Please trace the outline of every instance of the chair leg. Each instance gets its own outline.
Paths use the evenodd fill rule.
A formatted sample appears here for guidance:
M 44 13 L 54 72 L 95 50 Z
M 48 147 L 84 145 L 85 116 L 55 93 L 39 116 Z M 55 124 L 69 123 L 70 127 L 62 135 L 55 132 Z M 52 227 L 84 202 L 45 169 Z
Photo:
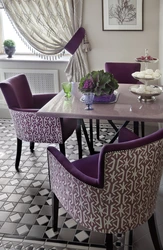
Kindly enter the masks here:
M 96 119 L 96 132 L 97 140 L 99 140 L 99 139 L 100 131 L 99 133 L 100 129 L 100 120 Z
M 133 125 L 134 127 L 134 133 L 139 136 L 139 122 L 138 121 L 134 121 Z
M 79 159 L 83 158 L 82 157 L 82 140 L 81 129 L 81 125 L 79 120 L 78 119 L 78 124 L 76 130 L 76 134 L 78 145 L 78 151 Z
M 157 226 L 155 215 L 153 214 L 149 220 L 148 221 L 148 225 L 150 233 L 152 240 L 155 250 L 162 250 L 163 248 L 160 238 Z
M 115 132 L 119 132 L 117 131 L 119 130 L 112 120 L 108 120 L 108 122 L 112 127 L 115 131 Z
M 17 151 L 16 155 L 15 168 L 18 173 L 19 171 L 19 165 L 21 156 L 22 146 L 22 139 L 21 141 L 18 137 L 17 139 Z
M 56 232 L 58 228 L 58 215 L 59 201 L 55 194 L 52 192 L 52 227 L 54 232 Z
M 119 134 L 120 129 L 127 126 L 129 123 L 129 121 L 125 121 L 124 123 L 120 128 L 119 130 L 117 127 L 117 131 L 110 141 L 109 144 L 113 143 L 117 138 Z M 109 123 L 110 123 L 110 122 L 109 121 Z
M 86 129 L 85 124 L 83 120 L 84 119 L 80 119 L 80 123 L 82 127 L 83 132 L 85 137 L 85 139 L 87 143 L 88 148 L 91 155 L 95 153 L 93 146 L 90 140 L 89 141 L 89 137 Z
M 62 152 L 63 155 L 65 155 L 65 144 L 63 143 L 64 144 L 59 144 L 60 152 Z
M 32 154 L 34 151 L 34 142 L 30 142 L 30 150 Z
M 145 123 L 143 122 L 141 122 L 141 132 L 143 138 L 145 135 Z
M 93 148 L 93 120 L 91 119 L 89 119 L 89 123 L 90 133 L 90 140 L 91 148 Z
M 133 246 L 133 231 L 132 229 L 129 233 L 129 239 L 128 246 L 128 250 L 132 250 L 133 249 L 132 244 Z
M 106 234 L 106 241 L 105 239 L 106 250 L 113 250 L 113 235 L 111 234 Z

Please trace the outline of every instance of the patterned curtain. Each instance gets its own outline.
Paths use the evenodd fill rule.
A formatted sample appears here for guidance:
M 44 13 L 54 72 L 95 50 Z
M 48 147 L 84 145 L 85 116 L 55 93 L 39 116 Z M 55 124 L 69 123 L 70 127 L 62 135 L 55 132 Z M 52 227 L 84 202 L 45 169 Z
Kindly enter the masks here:
M 73 36 L 74 34 L 82 24 L 83 0 L 17 0 L 2 0 L 5 9 L 8 15 L 20 36 L 26 40 L 36 51 L 43 55 L 45 55 L 53 59 L 53 56 L 59 54 L 59 56 L 62 56 L 65 46 Z M 87 50 L 82 50 L 82 43 L 77 50 L 72 56 L 65 70 L 67 77 L 68 81 L 79 81 L 85 74 L 89 72 L 88 62 L 87 57 Z

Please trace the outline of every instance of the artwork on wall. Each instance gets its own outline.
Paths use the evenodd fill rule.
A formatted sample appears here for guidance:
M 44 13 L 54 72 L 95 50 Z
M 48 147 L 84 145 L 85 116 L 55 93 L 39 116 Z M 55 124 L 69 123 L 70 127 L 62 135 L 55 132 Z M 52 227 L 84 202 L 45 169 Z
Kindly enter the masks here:
M 112 30 L 121 31 L 119 30 L 134 31 L 143 30 L 143 0 L 102 0 L 102 6 L 103 30 Z

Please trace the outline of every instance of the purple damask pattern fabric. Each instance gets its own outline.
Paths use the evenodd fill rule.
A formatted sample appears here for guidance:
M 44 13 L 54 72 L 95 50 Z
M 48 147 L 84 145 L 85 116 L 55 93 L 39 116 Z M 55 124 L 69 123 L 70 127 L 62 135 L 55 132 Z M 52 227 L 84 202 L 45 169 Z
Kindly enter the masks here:
M 107 152 L 105 155 L 104 186 L 105 187 L 100 189 L 86 184 L 76 178 L 69 173 L 52 154 L 48 150 L 51 189 L 56 195 L 64 208 L 72 217 L 76 221 L 86 228 L 95 231 L 103 233 L 121 233 L 132 229 L 146 222 L 151 216 L 154 210 L 156 201 L 157 194 L 161 177 L 163 162 L 163 140 L 160 140 L 137 148 L 118 151 Z
M 13 110 L 10 110 L 11 115 L 14 125 L 17 137 L 22 140 L 27 141 L 31 141 L 43 143 L 59 143 L 59 144 L 63 143 L 62 137 L 62 133 L 60 120 L 59 118 L 42 116 L 37 116 L 35 112 L 21 112 Z

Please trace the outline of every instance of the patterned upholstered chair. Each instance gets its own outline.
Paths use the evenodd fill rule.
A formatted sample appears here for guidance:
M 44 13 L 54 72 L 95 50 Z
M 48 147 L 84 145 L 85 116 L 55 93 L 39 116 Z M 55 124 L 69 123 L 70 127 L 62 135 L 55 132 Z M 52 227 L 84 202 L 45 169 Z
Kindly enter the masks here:
M 134 84 L 140 83 L 138 80 L 133 78 L 132 75 L 133 72 L 140 71 L 141 65 L 140 63 L 136 63 L 118 62 L 106 62 L 105 65 L 105 71 L 108 72 L 112 73 L 119 83 Z M 99 130 L 100 124 L 99 120 L 96 120 L 96 127 L 97 139 L 99 139 Z M 108 120 L 109 124 L 115 129 L 116 133 L 118 130 L 115 124 L 110 120 Z M 144 123 L 141 123 L 141 126 L 142 136 L 144 136 Z M 129 123 L 130 122 L 126 122 L 125 125 Z M 137 124 L 138 123 L 133 124 L 136 126 Z
M 60 151 L 65 155 L 65 147 L 64 143 L 71 135 L 75 131 L 79 132 L 80 129 L 77 125 L 77 121 L 74 119 L 63 119 L 52 117 L 44 117 L 36 115 L 36 112 L 52 98 L 56 95 L 54 94 L 40 94 L 32 95 L 26 76 L 23 74 L 21 74 L 5 80 L 0 83 L 0 87 L 2 91 L 8 106 L 13 121 L 16 134 L 17 138 L 17 152 L 15 166 L 16 170 L 19 171 L 19 165 L 21 154 L 22 145 L 22 141 L 30 141 L 30 149 L 33 153 L 35 142 L 44 143 L 59 143 Z M 80 136 L 77 132 L 77 136 L 79 148 L 79 155 L 81 155 L 81 141 Z
M 57 231 L 58 205 L 58 200 L 66 211 L 71 215 L 73 219 L 84 227 L 90 230 L 106 234 L 106 249 L 112 250 L 112 234 L 121 233 L 132 230 L 138 226 L 148 221 L 148 223 L 155 250 L 160 250 L 162 249 L 155 221 L 154 214 L 156 200 L 163 168 L 163 129 L 145 137 L 140 138 L 126 128 L 121 128 L 119 135 L 119 143 L 104 145 L 99 154 L 89 156 L 70 163 L 68 159 L 63 155 L 53 146 L 48 146 L 48 156 L 49 174 L 53 200 L 52 204 L 53 224 L 53 230 Z

